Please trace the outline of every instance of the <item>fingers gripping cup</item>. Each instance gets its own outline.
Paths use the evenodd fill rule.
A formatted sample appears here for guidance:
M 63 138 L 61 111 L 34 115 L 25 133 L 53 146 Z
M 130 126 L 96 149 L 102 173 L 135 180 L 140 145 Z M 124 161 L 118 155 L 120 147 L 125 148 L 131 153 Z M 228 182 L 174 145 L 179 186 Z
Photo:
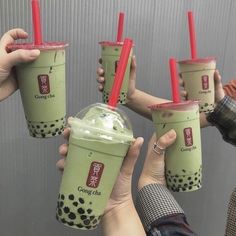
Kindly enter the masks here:
M 165 162 L 166 170 L 166 179 L 168 188 L 176 192 L 185 192 L 197 190 L 201 188 L 202 174 L 201 142 L 200 135 L 199 113 L 198 102 L 186 101 L 187 102 L 173 103 L 168 103 L 150 106 L 153 120 L 156 131 L 157 138 L 161 137 L 163 134 L 172 129 L 176 130 L 177 137 L 176 141 L 167 149 Z
M 101 56 L 102 60 L 102 64 L 105 74 L 105 83 L 103 91 L 103 101 L 104 103 L 108 103 L 114 80 L 117 69 L 123 43 L 124 42 L 100 42 L 101 47 L 102 49 Z M 128 61 L 122 85 L 118 102 L 120 104 L 126 104 L 128 90 L 130 71 L 132 52 L 132 48 L 130 54 Z
M 121 166 L 123 159 L 127 152 L 130 145 L 133 140 L 133 135 L 131 125 L 126 115 L 120 110 L 116 108 L 111 109 L 107 105 L 97 103 L 86 108 L 79 113 L 73 118 L 69 120 L 71 131 L 69 142 L 68 154 L 66 159 L 66 163 L 62 178 L 58 200 L 56 216 L 59 221 L 65 225 L 78 229 L 83 229 L 87 230 L 96 228 L 98 225 L 107 203 Z
M 39 58 L 34 61 L 29 63 L 23 63 L 16 66 L 17 78 L 20 91 L 26 119 L 30 135 L 39 138 L 52 137 L 60 134 L 64 128 L 65 124 L 66 106 L 65 79 L 65 49 L 68 45 L 64 43 L 56 42 L 49 43 L 45 43 L 41 45 L 25 44 L 16 44 L 7 46 L 10 50 L 25 49 L 37 49 L 41 50 Z
M 215 97 L 214 82 L 214 74 L 216 67 L 216 63 L 215 58 L 204 58 L 200 59 L 187 60 L 178 62 L 179 64 L 179 68 L 184 84 L 186 90 L 188 94 L 188 100 L 200 100 L 199 106 L 200 112 L 210 113 L 214 108 Z

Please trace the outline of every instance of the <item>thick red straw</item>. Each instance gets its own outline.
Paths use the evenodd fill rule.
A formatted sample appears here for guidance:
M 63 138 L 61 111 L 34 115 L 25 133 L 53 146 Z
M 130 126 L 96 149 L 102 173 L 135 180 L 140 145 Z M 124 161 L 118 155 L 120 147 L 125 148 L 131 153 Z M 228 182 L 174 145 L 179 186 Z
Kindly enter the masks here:
M 116 108 L 118 100 L 120 92 L 120 91 L 124 77 L 130 53 L 133 43 L 132 39 L 128 39 L 128 38 L 124 40 L 124 42 L 121 53 L 114 81 L 113 85 L 109 99 L 108 105 Z
M 117 40 L 115 41 L 119 42 L 122 42 L 123 29 L 124 21 L 124 13 L 120 12 L 119 15 L 118 27 L 117 36 Z
M 41 29 L 40 12 L 39 1 L 37 0 L 33 0 L 31 1 L 32 5 L 32 15 L 33 21 L 34 37 L 34 41 L 35 45 L 41 45 L 42 43 L 42 36 Z
M 192 59 L 196 59 L 197 57 L 196 39 L 195 27 L 193 15 L 192 11 L 189 11 L 188 13 L 188 17 L 189 31 L 190 43 L 191 53 L 191 57 Z
M 171 78 L 172 95 L 173 102 L 176 103 L 180 102 L 179 87 L 178 78 L 177 76 L 176 61 L 174 58 L 170 58 L 169 61 L 170 72 Z

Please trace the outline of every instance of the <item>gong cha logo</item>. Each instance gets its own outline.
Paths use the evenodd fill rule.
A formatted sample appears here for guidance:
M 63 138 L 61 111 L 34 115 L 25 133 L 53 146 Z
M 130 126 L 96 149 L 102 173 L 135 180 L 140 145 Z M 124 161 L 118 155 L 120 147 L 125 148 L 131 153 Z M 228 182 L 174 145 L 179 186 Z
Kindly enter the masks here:
M 186 128 L 183 130 L 184 134 L 185 146 L 188 147 L 193 145 L 193 138 L 192 129 L 193 128 L 190 127 Z
M 49 76 L 45 74 L 41 75 L 38 75 L 38 82 L 40 94 L 48 94 L 50 93 L 50 89 Z
M 97 188 L 99 185 L 100 179 L 101 179 L 104 167 L 104 164 L 99 162 L 92 162 L 90 166 L 90 168 L 86 183 L 87 186 L 93 188 Z
M 209 88 L 209 76 L 207 75 L 203 75 L 202 78 L 202 90 L 208 90 Z

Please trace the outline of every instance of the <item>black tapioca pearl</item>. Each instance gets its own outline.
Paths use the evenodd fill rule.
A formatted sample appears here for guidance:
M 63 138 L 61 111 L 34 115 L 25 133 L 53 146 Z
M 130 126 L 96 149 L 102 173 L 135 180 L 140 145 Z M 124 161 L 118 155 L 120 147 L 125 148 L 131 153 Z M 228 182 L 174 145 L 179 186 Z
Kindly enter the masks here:
M 58 134 L 60 135 L 62 132 L 63 131 L 59 131 Z
M 79 228 L 83 228 L 84 226 L 81 224 L 80 224 L 75 225 Z
M 186 170 L 184 169 L 182 169 L 182 172 L 186 173 Z
M 35 126 L 39 129 L 40 129 L 40 126 L 39 125 Z
M 63 209 L 66 214 L 70 212 L 70 211 L 69 207 L 64 207 L 64 209 Z
M 89 202 L 89 205 L 92 205 L 92 202 Z
M 66 222 L 67 221 L 63 218 L 62 220 L 61 218 L 61 222 L 65 224 Z
M 35 127 L 36 126 L 32 125 L 32 128 L 35 129 Z
M 63 207 L 64 206 L 64 202 L 62 201 L 60 201 L 60 207 Z
M 39 122 L 42 124 L 44 124 L 44 122 Z
M 54 120 L 57 122 L 59 122 L 59 120 Z
M 61 216 L 62 214 L 62 210 L 60 209 L 58 209 L 58 215 Z
M 189 180 L 190 180 L 193 178 L 191 177 L 186 178 Z
M 172 179 L 170 178 L 167 179 L 169 180 L 167 181 L 172 182 Z
M 78 206 L 78 202 L 73 202 L 73 204 L 76 208 Z
M 71 194 L 67 197 L 71 200 L 74 200 L 74 196 L 75 195 Z
M 181 184 L 183 181 L 183 179 L 178 179 L 178 180 Z
M 168 170 L 168 173 L 171 174 L 171 172 L 172 171 Z
M 191 182 L 188 183 L 191 185 L 193 185 L 194 184 L 192 180 Z
M 57 133 L 52 133 L 53 136 L 57 135 L 55 134 Z
M 183 185 L 186 187 L 189 185 L 186 183 Z
M 56 124 L 51 124 L 50 127 L 54 127 L 55 125 Z
M 201 180 L 199 178 L 198 182 L 201 183 Z
M 90 225 L 86 226 L 85 227 L 85 228 L 90 229 L 91 229 L 92 226 L 88 226 Z
M 89 225 L 90 224 L 90 220 L 87 219 L 82 222 L 86 225 Z
M 42 138 L 45 138 L 46 135 L 45 134 L 41 134 Z
M 95 218 L 92 222 L 93 224 L 97 224 L 98 220 L 96 219 Z
M 36 134 L 34 132 L 33 135 L 32 133 L 33 137 L 36 137 Z
M 199 179 L 196 177 L 193 179 L 196 181 Z
M 75 223 L 71 221 L 67 223 L 69 226 L 73 226 L 74 224 Z
M 62 116 L 61 120 L 65 119 L 63 118 Z
M 76 217 L 76 215 L 72 212 L 67 216 L 72 220 L 74 220 Z
M 42 129 L 39 131 L 42 133 L 44 133 L 44 130 Z
M 87 216 L 86 215 L 82 215 L 80 218 L 82 219 L 80 220 L 86 220 L 87 218 Z
M 55 131 L 58 132 L 59 130 L 59 128 L 56 128 Z
M 87 209 L 87 213 L 90 214 L 92 213 L 92 209 Z
M 177 181 L 174 177 L 173 181 L 176 183 Z
M 197 175 L 198 173 L 199 172 L 195 172 L 194 175 Z
M 82 204 L 84 204 L 84 202 L 85 202 L 83 198 L 79 198 L 79 202 Z
M 189 186 L 188 189 L 191 190 L 192 188 L 192 186 Z
M 182 188 L 182 191 L 186 191 L 186 189 L 184 188 Z
M 94 218 L 95 220 L 95 216 L 91 216 L 88 218 L 92 221 Z
M 47 128 L 47 125 L 45 123 L 44 128 Z
M 80 208 L 76 211 L 80 214 L 84 214 L 85 212 L 83 208 Z

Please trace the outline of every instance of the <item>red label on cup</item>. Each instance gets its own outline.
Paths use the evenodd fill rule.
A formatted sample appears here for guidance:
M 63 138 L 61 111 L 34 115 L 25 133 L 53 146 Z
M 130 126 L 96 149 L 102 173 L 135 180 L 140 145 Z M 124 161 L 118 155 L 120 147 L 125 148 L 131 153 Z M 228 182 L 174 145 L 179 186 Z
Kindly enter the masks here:
M 186 128 L 183 130 L 185 142 L 185 146 L 186 146 L 188 147 L 193 145 L 193 142 L 192 129 L 193 128 L 189 127 L 187 128 Z
M 104 164 L 99 162 L 92 162 L 90 166 L 89 174 L 88 175 L 86 185 L 89 187 L 93 188 L 97 188 L 99 185 L 100 180 L 103 172 L 104 166 Z
M 38 75 L 38 82 L 40 94 L 48 94 L 50 93 L 50 89 L 49 76 L 45 74 L 43 75 Z
M 209 88 L 209 76 L 207 75 L 203 75 L 202 78 L 202 89 L 204 90 L 208 90 Z

